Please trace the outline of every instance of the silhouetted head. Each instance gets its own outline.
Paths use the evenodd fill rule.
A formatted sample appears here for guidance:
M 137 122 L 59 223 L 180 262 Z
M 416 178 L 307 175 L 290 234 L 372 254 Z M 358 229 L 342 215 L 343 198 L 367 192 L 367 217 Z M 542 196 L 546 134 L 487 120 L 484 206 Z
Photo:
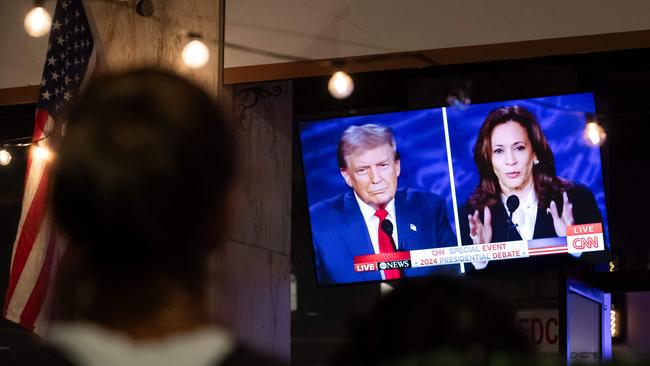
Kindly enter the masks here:
M 226 227 L 231 186 L 235 174 L 233 137 L 213 98 L 200 88 L 173 73 L 151 69 L 143 69 L 102 78 L 92 82 L 72 107 L 53 173 L 52 199 L 55 218 L 69 240 L 69 250 L 85 282 L 82 287 L 92 287 L 94 296 L 86 300 L 96 304 L 116 296 L 121 301 L 132 296 L 134 308 L 152 306 L 168 284 L 202 298 L 207 256 L 217 247 Z

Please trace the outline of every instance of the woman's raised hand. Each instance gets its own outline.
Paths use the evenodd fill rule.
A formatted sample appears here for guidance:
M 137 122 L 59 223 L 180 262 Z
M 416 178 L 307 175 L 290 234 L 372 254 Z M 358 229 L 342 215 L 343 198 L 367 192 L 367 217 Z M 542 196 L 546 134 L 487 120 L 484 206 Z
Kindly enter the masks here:
M 478 209 L 472 214 L 468 215 L 469 226 L 470 236 L 472 240 L 473 244 L 478 244 L 487 243 L 491 242 L 492 237 L 491 214 L 490 209 L 486 206 L 484 209 L 483 222 L 481 222 Z
M 553 223 L 555 231 L 557 236 L 562 237 L 567 237 L 567 227 L 573 225 L 574 223 L 572 204 L 569 200 L 566 191 L 563 194 L 563 211 L 561 217 L 558 213 L 557 206 L 555 202 L 551 201 L 550 205 L 549 210 L 553 219 Z

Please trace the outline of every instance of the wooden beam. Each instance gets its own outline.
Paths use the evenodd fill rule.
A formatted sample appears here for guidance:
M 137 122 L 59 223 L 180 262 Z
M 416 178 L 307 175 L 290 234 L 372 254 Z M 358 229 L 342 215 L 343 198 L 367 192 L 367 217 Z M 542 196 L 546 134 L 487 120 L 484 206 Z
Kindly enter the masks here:
M 537 40 L 475 46 L 457 47 L 409 52 L 348 57 L 335 59 L 315 60 L 237 67 L 224 68 L 224 84 L 236 84 L 330 75 L 337 69 L 336 65 L 345 64 L 345 70 L 351 73 L 416 68 L 440 65 L 446 65 L 551 56 L 610 51 L 650 47 L 650 30 L 626 32 Z
M 40 87 L 41 86 L 35 85 L 31 86 L 27 86 L 8 88 L 0 89 L 0 106 L 13 105 L 36 103 L 38 99 L 38 95 Z

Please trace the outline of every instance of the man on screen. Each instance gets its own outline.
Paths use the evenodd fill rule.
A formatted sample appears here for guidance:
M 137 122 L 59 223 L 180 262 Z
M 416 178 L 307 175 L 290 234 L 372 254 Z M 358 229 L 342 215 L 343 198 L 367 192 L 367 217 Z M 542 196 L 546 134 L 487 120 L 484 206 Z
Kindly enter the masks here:
M 397 180 L 400 174 L 400 159 L 393 134 L 390 128 L 372 124 L 348 127 L 341 136 L 337 151 L 340 172 L 347 185 L 352 189 L 344 193 L 318 203 L 310 209 L 318 280 L 322 284 L 328 284 L 380 280 L 391 280 L 429 274 L 442 267 L 406 268 L 402 270 L 393 269 L 380 271 L 354 272 L 354 256 L 356 256 L 457 245 L 449 224 L 443 199 L 436 194 L 408 189 L 397 189 Z M 456 265 L 446 270 L 457 271 Z

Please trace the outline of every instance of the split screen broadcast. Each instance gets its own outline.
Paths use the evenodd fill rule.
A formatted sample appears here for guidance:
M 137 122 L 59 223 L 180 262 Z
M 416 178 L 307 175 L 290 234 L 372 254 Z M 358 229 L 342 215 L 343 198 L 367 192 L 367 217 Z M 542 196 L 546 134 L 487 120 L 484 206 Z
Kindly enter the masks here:
M 436 108 L 300 122 L 300 140 L 311 226 L 315 267 L 320 285 L 401 279 L 443 272 L 459 273 L 468 270 L 489 270 L 496 262 L 554 254 L 581 256 L 586 252 L 608 250 L 607 220 L 600 149 L 588 144 L 583 136 L 588 116 L 595 114 L 594 96 L 590 93 L 576 94 L 468 105 L 464 108 Z

